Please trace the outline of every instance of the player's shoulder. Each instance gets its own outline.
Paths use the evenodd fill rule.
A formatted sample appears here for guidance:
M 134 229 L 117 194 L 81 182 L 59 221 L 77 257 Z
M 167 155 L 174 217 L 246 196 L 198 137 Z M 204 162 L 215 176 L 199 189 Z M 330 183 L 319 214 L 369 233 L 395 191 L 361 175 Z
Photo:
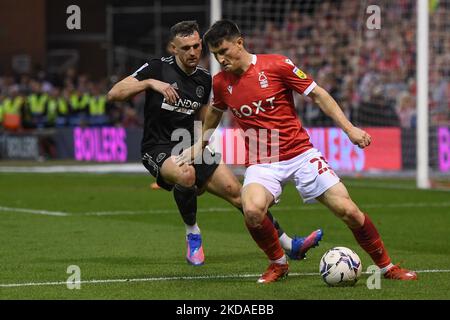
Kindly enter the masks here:
M 165 64 L 169 64 L 173 63 L 173 60 L 169 58 L 172 58 L 170 57 L 150 57 L 147 61 L 139 70 L 139 71 L 147 68 L 151 68 L 156 66 L 159 67 Z
M 197 66 L 196 72 L 196 76 L 200 79 L 206 83 L 211 84 L 212 78 L 210 73 L 209 70 L 201 66 Z
M 198 64 L 197 69 L 200 73 L 201 74 L 203 74 L 210 77 L 211 75 L 208 69 L 205 68 L 199 65 Z
M 272 68 L 276 70 L 278 70 L 286 68 L 295 67 L 294 63 L 286 56 L 279 54 L 258 54 L 257 57 L 257 61 L 258 61 L 266 68 Z
M 274 64 L 287 63 L 291 62 L 292 63 L 289 58 L 283 55 L 279 54 L 258 54 L 257 57 L 257 62 L 258 60 L 262 63 L 269 64 Z
M 168 56 L 170 57 L 151 57 L 148 59 L 147 60 L 146 65 L 150 65 L 149 66 L 153 65 L 172 64 L 173 64 L 174 60 L 174 57 L 172 56 Z
M 230 82 L 231 81 L 230 77 L 231 77 L 230 73 L 221 70 L 213 76 L 213 83 L 214 87 L 218 88 L 218 87 Z
M 171 65 L 175 63 L 175 57 L 173 56 L 170 56 L 166 57 L 162 57 L 158 59 L 161 63 Z

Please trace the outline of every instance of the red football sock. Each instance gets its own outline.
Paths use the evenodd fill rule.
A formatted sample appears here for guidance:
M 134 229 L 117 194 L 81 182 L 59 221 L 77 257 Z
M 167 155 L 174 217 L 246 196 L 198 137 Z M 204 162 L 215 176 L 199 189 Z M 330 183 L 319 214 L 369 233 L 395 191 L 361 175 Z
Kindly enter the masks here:
M 265 253 L 270 260 L 278 260 L 284 256 L 284 252 L 279 241 L 277 232 L 273 224 L 270 220 L 266 215 L 260 226 L 255 228 L 251 227 L 247 224 L 246 225 L 252 237 L 258 245 Z
M 372 222 L 367 214 L 365 214 L 365 218 L 363 226 L 355 229 L 351 229 L 357 241 L 362 248 L 370 255 L 372 259 L 379 268 L 383 268 L 387 266 L 392 262 L 386 250 L 379 234 L 376 228 Z

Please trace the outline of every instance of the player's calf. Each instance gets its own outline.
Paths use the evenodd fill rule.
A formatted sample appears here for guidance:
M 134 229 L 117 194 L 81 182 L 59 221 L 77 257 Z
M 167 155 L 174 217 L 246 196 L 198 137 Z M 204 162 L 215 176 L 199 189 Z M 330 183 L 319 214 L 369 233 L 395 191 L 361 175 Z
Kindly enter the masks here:
M 362 226 L 364 222 L 364 215 L 354 203 L 351 199 L 342 198 L 336 201 L 334 207 L 332 207 L 332 211 L 350 228 L 357 228 Z

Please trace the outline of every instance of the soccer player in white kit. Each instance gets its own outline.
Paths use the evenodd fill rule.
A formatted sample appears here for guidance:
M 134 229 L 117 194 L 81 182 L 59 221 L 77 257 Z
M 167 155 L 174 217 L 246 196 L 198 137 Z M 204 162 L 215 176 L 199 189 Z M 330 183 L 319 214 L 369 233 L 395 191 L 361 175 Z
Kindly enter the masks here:
M 360 246 L 366 251 L 387 279 L 413 280 L 417 279 L 416 273 L 392 264 L 389 256 L 378 232 L 368 215 L 363 213 L 351 199 L 346 188 L 318 150 L 311 143 L 308 135 L 296 113 L 292 94 L 294 90 L 312 99 L 347 135 L 352 142 L 362 148 L 368 147 L 372 141 L 370 135 L 350 123 L 334 99 L 285 56 L 272 54 L 251 54 L 244 48 L 244 40 L 236 24 L 228 20 L 220 20 L 213 25 L 204 36 L 204 40 L 223 69 L 213 79 L 213 104 L 207 110 L 203 127 L 204 133 L 217 127 L 224 111 L 231 110 L 237 122 L 243 131 L 254 130 L 257 142 L 272 152 L 249 152 L 250 141 L 246 141 L 246 164 L 247 168 L 241 195 L 246 225 L 251 235 L 270 260 L 270 265 L 258 280 L 259 283 L 270 283 L 287 276 L 289 269 L 287 259 L 280 245 L 275 229 L 266 215 L 268 208 L 279 199 L 284 184 L 288 181 L 293 181 L 304 202 L 315 199 L 325 205 L 350 228 Z M 188 162 L 197 157 L 206 144 L 208 137 L 206 134 L 202 140 L 177 158 L 179 163 Z

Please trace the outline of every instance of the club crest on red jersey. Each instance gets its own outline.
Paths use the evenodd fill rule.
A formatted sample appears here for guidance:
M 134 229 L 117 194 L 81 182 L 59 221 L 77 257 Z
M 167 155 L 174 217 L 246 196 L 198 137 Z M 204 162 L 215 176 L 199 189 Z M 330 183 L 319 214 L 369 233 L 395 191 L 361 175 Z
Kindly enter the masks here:
M 264 70 L 263 72 L 259 72 L 259 79 L 258 79 L 260 83 L 261 88 L 267 88 L 269 84 L 268 85 L 268 80 L 266 75 L 264 74 Z

